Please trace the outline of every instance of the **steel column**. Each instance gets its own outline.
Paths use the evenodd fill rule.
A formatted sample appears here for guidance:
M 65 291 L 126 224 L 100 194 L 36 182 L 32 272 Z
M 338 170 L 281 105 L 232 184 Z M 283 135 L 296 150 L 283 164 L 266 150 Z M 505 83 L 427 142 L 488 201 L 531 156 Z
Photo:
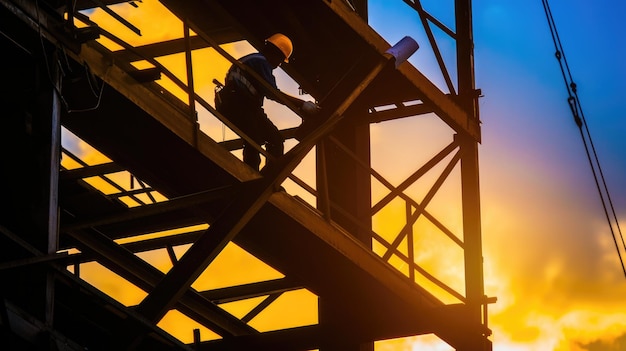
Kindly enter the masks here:
M 463 228 L 465 247 L 464 253 L 465 259 L 465 279 L 468 316 L 472 321 L 479 324 L 483 323 L 482 312 L 485 301 L 483 279 L 483 269 L 479 178 L 478 141 L 465 134 L 459 134 L 459 139 L 461 150 L 461 168 Z M 478 122 L 477 100 L 478 96 L 475 86 L 473 47 L 472 9 L 471 0 L 455 0 L 455 15 L 456 19 L 458 90 L 457 102 L 470 118 Z M 484 335 L 467 335 L 468 344 L 460 346 L 459 350 L 483 350 L 490 349 Z

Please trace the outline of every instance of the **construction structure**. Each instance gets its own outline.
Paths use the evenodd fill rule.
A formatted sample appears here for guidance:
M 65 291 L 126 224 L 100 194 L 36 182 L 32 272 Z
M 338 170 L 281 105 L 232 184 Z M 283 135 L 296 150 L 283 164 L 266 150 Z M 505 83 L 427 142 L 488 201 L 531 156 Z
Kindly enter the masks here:
M 424 9 L 419 0 L 399 2 L 421 22 L 427 41 L 418 44 L 433 54 L 444 84 L 442 89 L 410 62 L 402 63 L 387 53 L 391 45 L 369 25 L 367 0 L 159 0 L 159 5 L 180 22 L 181 36 L 143 45 L 131 45 L 90 17 L 97 9 L 131 32 L 141 31 L 117 12 L 118 6 L 141 7 L 146 4 L 111 0 L 0 0 L 0 46 L 4 55 L 1 120 L 2 162 L 1 182 L 3 207 L 0 217 L 0 273 L 2 277 L 0 316 L 0 349 L 13 350 L 373 350 L 376 341 L 431 333 L 457 350 L 491 350 L 486 298 L 483 286 L 478 155 L 480 129 L 477 102 L 480 92 L 474 86 L 471 0 L 451 0 L 455 21 L 450 27 Z M 193 86 L 199 67 L 213 63 L 195 60 L 199 51 L 208 50 L 228 64 L 238 64 L 228 44 L 241 42 L 254 48 L 275 31 L 289 35 L 296 47 L 292 61 L 281 67 L 300 89 L 322 105 L 321 116 L 305 129 L 294 127 L 282 131 L 292 143 L 285 155 L 258 172 L 245 165 L 237 155 L 246 136 L 215 110 L 211 95 Z M 371 126 L 427 117 L 445 126 L 444 144 L 420 163 L 408 164 L 412 174 L 395 185 L 372 167 Z M 192 286 L 229 245 L 234 245 L 281 274 L 279 278 L 202 290 Z M 317 300 L 315 323 L 272 330 L 260 330 L 252 323 L 288 292 L 304 290 Z M 135 304 L 125 304 L 89 283 L 81 267 L 94 262 L 146 294 Z M 417 223 L 425 223 L 459 253 L 458 259 L 441 255 L 433 267 L 455 267 L 457 287 L 421 263 L 421 253 L 433 249 Z M 447 206 L 460 212 L 458 226 L 435 214 L 428 206 L 446 182 L 457 182 L 460 200 Z M 194 339 L 185 342 L 159 324 L 173 310 L 200 326 L 187 331 Z M 107 158 L 105 162 L 90 162 L 66 145 L 62 137 L 70 134 Z M 140 255 L 157 249 L 168 254 L 172 268 L 161 270 Z M 401 211 L 393 235 L 377 215 L 400 203 Z M 435 37 L 442 33 L 454 42 L 453 68 L 449 68 Z M 219 140 L 203 129 L 204 119 L 219 123 L 234 138 Z M 257 301 L 243 316 L 236 316 L 224 307 L 228 302 Z M 184 69 L 177 75 L 162 63 L 162 57 L 181 56 Z M 306 182 L 293 172 L 309 154 L 314 157 Z M 435 172 L 434 181 L 415 199 L 409 189 Z M 125 173 L 133 185 L 122 185 L 113 175 Z M 203 337 L 199 329 L 210 330 L 212 337 Z M 183 256 L 174 249 L 186 245 Z

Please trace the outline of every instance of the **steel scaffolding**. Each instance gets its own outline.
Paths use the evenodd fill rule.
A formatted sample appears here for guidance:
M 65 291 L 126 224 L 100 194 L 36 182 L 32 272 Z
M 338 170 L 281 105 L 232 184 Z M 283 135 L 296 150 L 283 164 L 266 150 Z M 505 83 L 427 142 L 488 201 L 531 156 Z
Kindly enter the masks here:
M 411 62 L 401 62 L 387 52 L 391 45 L 368 24 L 368 1 L 341 0 L 296 1 L 292 0 L 159 0 L 158 5 L 179 24 L 180 36 L 133 45 L 108 25 L 112 21 L 138 36 L 143 31 L 118 11 L 122 5 L 140 9 L 145 4 L 112 0 L 0 0 L 0 44 L 7 59 L 2 99 L 2 213 L 0 222 L 2 293 L 0 344 L 19 350 L 246 350 L 373 350 L 376 341 L 431 333 L 458 350 L 491 350 L 487 305 L 495 299 L 485 296 L 483 283 L 478 148 L 480 142 L 479 95 L 474 80 L 471 0 L 454 0 L 454 29 L 424 9 L 420 1 L 404 0 L 404 5 L 422 24 L 420 47 L 433 56 L 441 87 Z M 296 43 L 294 58 L 281 68 L 301 91 L 322 106 L 321 117 L 281 130 L 290 145 L 286 153 L 258 172 L 241 162 L 240 151 L 244 140 L 253 143 L 265 159 L 272 157 L 214 108 L 213 90 L 196 84 L 203 66 L 241 65 L 234 53 L 238 47 L 258 48 L 270 33 L 285 32 Z M 445 131 L 433 147 L 428 140 L 415 142 L 423 151 L 420 161 L 406 161 L 412 173 L 397 183 L 375 168 L 373 130 L 387 124 L 429 120 Z M 231 244 L 278 273 L 279 277 L 203 290 L 193 285 Z M 253 324 L 285 295 L 299 290 L 316 298 L 316 323 L 262 331 Z M 83 267 L 94 262 L 144 294 L 136 304 L 124 303 L 88 281 Z M 174 310 L 195 323 L 192 341 L 181 340 L 159 322 Z M 430 208 L 450 182 L 460 190 L 457 198 L 445 198 L 445 208 L 458 208 L 459 217 Z M 142 253 L 162 250 L 172 268 L 163 269 L 143 258 Z M 439 47 L 441 38 L 455 43 L 454 66 Z M 228 310 L 227 304 L 244 301 L 253 305 L 241 316 Z M 299 110 L 288 103 L 284 113 L 299 121 Z M 418 150 L 395 150 L 405 159 Z M 180 62 L 174 68 L 164 62 L 173 57 Z M 109 22 L 95 18 L 96 12 L 108 15 Z M 202 337 L 200 327 L 215 336 Z M 197 60 L 201 53 L 212 60 Z M 456 273 L 445 272 L 452 265 Z

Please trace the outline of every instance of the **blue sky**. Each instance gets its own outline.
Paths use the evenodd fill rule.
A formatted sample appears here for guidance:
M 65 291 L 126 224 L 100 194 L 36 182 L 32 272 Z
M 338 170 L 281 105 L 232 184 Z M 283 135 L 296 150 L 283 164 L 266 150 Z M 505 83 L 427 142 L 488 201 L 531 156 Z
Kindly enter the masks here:
M 567 104 L 568 95 L 555 53 L 555 49 L 541 1 L 514 1 L 474 0 L 473 5 L 476 85 L 483 93 L 480 103 L 483 137 L 480 152 L 486 292 L 500 299 L 491 309 L 494 350 L 599 350 L 611 343 L 619 343 L 619 336 L 626 333 L 626 284 L 580 134 Z M 623 1 L 578 1 L 551 1 L 550 6 L 585 116 L 621 226 L 626 230 L 626 76 L 624 40 L 626 5 Z M 370 24 L 392 44 L 406 34 L 422 40 L 419 18 L 402 1 L 370 0 Z M 423 7 L 453 29 L 453 1 L 422 1 Z M 426 44 L 410 60 L 419 69 L 433 74 L 433 60 Z M 453 52 L 448 40 L 441 45 L 444 52 Z M 439 83 L 435 74 L 432 81 Z

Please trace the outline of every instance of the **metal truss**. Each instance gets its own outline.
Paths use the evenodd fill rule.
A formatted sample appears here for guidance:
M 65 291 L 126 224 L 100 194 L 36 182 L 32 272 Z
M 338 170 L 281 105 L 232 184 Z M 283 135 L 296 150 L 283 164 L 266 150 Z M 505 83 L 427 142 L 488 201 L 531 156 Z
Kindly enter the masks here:
M 25 253 L 0 262 L 0 272 L 49 264 L 57 283 L 45 288 L 63 295 L 65 286 L 89 291 L 89 299 L 103 294 L 81 280 L 81 264 L 95 261 L 148 294 L 137 306 L 123 306 L 106 296 L 107 323 L 122 323 L 110 329 L 120 337 L 114 344 L 131 349 L 220 349 L 266 347 L 288 350 L 355 348 L 386 338 L 433 333 L 459 350 L 491 350 L 486 307 L 489 302 L 483 288 L 477 144 L 481 141 L 477 102 L 479 91 L 474 87 L 471 15 L 471 1 L 455 0 L 455 32 L 425 10 L 419 1 L 403 0 L 419 17 L 447 88 L 444 93 L 416 68 L 407 64 L 395 67 L 395 60 L 384 52 L 389 46 L 358 14 L 367 10 L 366 0 L 357 2 L 318 0 L 309 9 L 312 14 L 328 16 L 329 28 L 308 22 L 301 6 L 286 0 L 273 0 L 263 6 L 252 1 L 161 1 L 180 21 L 183 37 L 134 47 L 88 17 L 95 6 L 138 35 L 142 30 L 115 12 L 114 5 L 126 2 L 81 0 L 64 3 L 51 1 L 0 0 L 3 9 L 35 34 L 35 44 L 2 27 L 2 33 L 35 54 L 39 41 L 49 43 L 43 54 L 62 57 L 50 66 L 55 76 L 84 70 L 69 87 L 55 87 L 68 107 L 84 100 L 86 87 L 96 92 L 93 108 L 62 113 L 62 125 L 111 160 L 92 165 L 70 149 L 61 149 L 61 159 L 74 167 L 58 166 L 59 220 L 56 239 L 47 239 L 58 249 L 45 253 L 2 226 L 3 239 Z M 275 29 L 277 20 L 303 43 L 302 50 L 325 64 L 328 57 L 314 51 L 319 39 L 338 37 L 328 48 L 341 58 L 329 66 L 311 64 L 301 56 L 284 70 L 324 107 L 324 117 L 302 135 L 294 127 L 282 131 L 288 140 L 299 136 L 294 147 L 259 173 L 249 170 L 235 155 L 245 139 L 266 158 L 272 157 L 214 108 L 210 98 L 195 90 L 194 71 L 193 53 L 204 48 L 219 55 L 222 61 L 243 67 L 224 45 L 238 41 L 258 47 L 267 31 Z M 416 166 L 410 177 L 395 185 L 372 166 L 369 156 L 369 125 L 407 118 L 434 116 L 451 130 L 444 147 Z M 235 243 L 285 275 L 281 278 L 204 291 L 193 290 L 192 285 L 229 243 Z M 306 289 L 320 298 L 320 324 L 261 333 L 249 323 L 287 292 Z M 447 244 L 463 252 L 464 287 L 453 286 L 419 262 L 421 232 L 415 230 L 417 221 L 426 221 Z M 195 333 L 194 344 L 183 344 L 155 325 L 171 310 L 177 310 L 220 337 L 208 342 Z M 463 215 L 459 233 L 428 208 L 446 182 L 461 182 L 460 208 Z M 33 325 L 17 305 L 4 298 L 2 325 L 24 338 L 29 338 L 27 325 Z M 382 211 L 399 202 L 404 206 L 394 233 L 382 233 L 371 223 Z M 456 41 L 456 72 L 450 73 L 433 32 L 431 24 Z M 163 273 L 136 254 L 157 249 L 165 249 L 173 268 Z M 199 115 L 225 127 L 234 138 L 220 142 L 202 131 Z M 311 185 L 293 172 L 314 149 L 316 183 Z M 236 317 L 221 308 L 222 304 L 263 297 L 244 317 Z M 168 55 L 184 55 L 185 77 L 176 74 L 159 60 Z M 162 143 L 170 143 L 181 155 L 147 155 L 144 144 L 159 149 Z M 362 59 L 347 58 L 339 40 L 359 38 L 350 50 L 362 50 Z M 313 201 L 275 191 L 288 180 Z M 434 174 L 434 183 L 419 197 L 411 190 L 417 183 Z M 284 6 L 282 12 L 266 18 L 254 11 L 267 5 Z M 327 261 L 310 263 L 302 256 L 307 244 Z M 343 193 L 341 178 L 346 169 L 359 181 Z M 55 324 L 54 307 L 60 303 L 52 297 L 45 302 L 50 315 L 44 323 Z M 300 242 L 277 229 L 267 228 L 273 221 L 296 233 Z M 158 83 L 164 78 L 184 93 L 182 98 Z M 377 201 L 372 201 L 372 184 L 380 184 L 384 190 Z M 132 186 L 121 185 L 110 175 L 122 172 Z M 144 238 L 145 233 L 177 230 L 176 234 Z M 110 49 L 93 39 L 97 35 L 122 49 Z M 66 338 L 60 328 L 50 339 L 59 343 Z M 129 121 L 125 126 L 115 114 L 118 107 Z M 389 82 L 400 82 L 398 91 L 385 91 Z M 175 247 L 190 245 L 185 254 L 178 258 Z M 75 314 L 57 307 L 68 321 Z M 327 314 L 340 305 L 341 317 Z M 21 329 L 6 321 L 20 320 Z M 259 15 L 255 23 L 248 23 L 251 15 Z M 286 104 L 295 116 L 298 108 Z M 175 164 L 180 170 L 162 170 Z M 272 245 L 258 236 L 276 240 Z M 138 61 L 149 68 L 136 69 Z M 358 145 L 367 144 L 365 155 Z M 246 5 L 241 13 L 232 9 Z M 100 314 L 86 316 L 96 321 Z M 72 302 L 62 297 L 63 306 Z

